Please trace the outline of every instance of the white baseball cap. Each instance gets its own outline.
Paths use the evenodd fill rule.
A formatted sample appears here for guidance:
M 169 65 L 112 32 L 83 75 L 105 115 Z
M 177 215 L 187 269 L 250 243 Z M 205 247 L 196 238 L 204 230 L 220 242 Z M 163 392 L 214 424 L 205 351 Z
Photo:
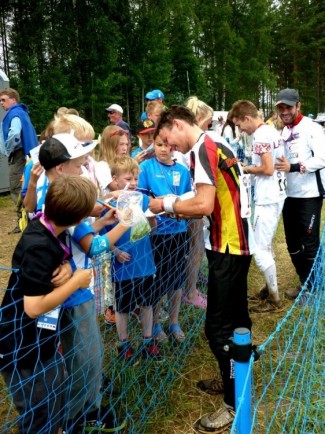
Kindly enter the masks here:
M 117 104 L 113 104 L 108 107 L 104 109 L 107 111 L 116 111 L 122 114 L 123 114 L 123 110 L 121 106 Z
M 72 133 L 62 133 L 54 135 L 45 140 L 41 146 L 39 152 L 39 160 L 44 169 L 48 170 L 66 161 L 84 156 L 93 150 L 97 144 L 97 140 L 86 142 L 77 141 L 73 131 Z

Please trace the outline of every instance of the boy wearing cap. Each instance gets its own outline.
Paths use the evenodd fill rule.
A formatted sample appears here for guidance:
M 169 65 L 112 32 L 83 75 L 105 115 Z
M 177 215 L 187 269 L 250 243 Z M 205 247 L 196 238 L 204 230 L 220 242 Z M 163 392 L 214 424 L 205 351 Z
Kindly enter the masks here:
M 35 186 L 34 178 L 25 180 L 28 186 L 23 202 L 25 208 L 28 212 L 41 211 L 44 203 L 46 192 L 50 182 L 62 174 L 71 174 L 82 175 L 82 166 L 85 162 L 87 154 L 95 148 L 96 142 L 91 142 L 83 143 L 78 141 L 72 134 L 64 133 L 58 139 L 56 135 L 46 141 L 46 144 L 41 146 L 39 158 L 42 158 L 42 164 L 35 165 L 34 171 L 38 171 L 39 176 Z M 42 169 L 42 166 L 47 171 L 47 175 Z M 61 142 L 64 141 L 64 146 Z
M 284 124 L 281 136 L 285 150 L 285 155 L 277 160 L 275 168 L 286 173 L 287 187 L 287 196 L 283 209 L 283 221 L 288 251 L 301 283 L 298 287 L 285 291 L 285 295 L 290 299 L 295 299 L 299 294 L 302 286 L 309 275 L 320 244 L 319 238 L 321 211 L 323 201 L 325 182 L 325 138 L 321 127 L 311 119 L 301 114 L 301 105 L 298 90 L 287 88 L 278 92 L 276 105 L 278 114 Z
M 89 288 L 93 286 L 93 279 L 87 287 L 79 289 L 62 304 L 63 309 L 60 324 L 61 330 L 60 337 L 67 370 L 69 386 L 66 398 L 67 402 L 65 422 L 66 427 L 70 428 L 80 422 L 81 417 L 86 413 L 85 417 L 85 425 L 95 423 L 99 426 L 105 427 L 105 414 L 108 418 L 108 414 L 101 404 L 101 396 L 100 391 L 102 376 L 102 343 L 100 333 L 96 319 L 94 295 Z M 48 138 L 40 147 L 39 160 L 46 172 L 39 179 L 36 190 L 38 198 L 36 209 L 41 211 L 49 184 L 66 172 L 81 175 L 81 168 L 87 154 L 92 151 L 96 144 L 92 142 L 83 143 L 79 141 L 71 134 L 61 133 Z M 101 218 L 96 223 L 96 230 L 87 222 L 83 222 L 69 230 L 66 234 L 66 242 L 72 253 L 72 257 L 69 262 L 72 269 L 91 267 L 91 258 L 97 254 L 110 250 L 110 245 L 115 243 L 120 236 L 129 228 L 125 226 L 117 225 L 117 231 L 101 237 L 94 238 L 94 234 L 107 224 L 107 218 Z M 87 246 L 87 253 L 79 247 L 90 237 L 91 241 Z M 106 215 L 110 218 L 111 214 Z
M 137 130 L 137 136 L 139 140 L 139 146 L 136 150 L 132 152 L 132 158 L 135 158 L 137 161 L 139 163 L 144 160 L 151 157 L 153 154 L 153 142 L 156 126 L 153 120 L 149 118 L 138 121 Z
M 45 212 L 32 221 L 23 233 L 15 249 L 12 260 L 13 269 L 1 307 L 2 315 L 0 326 L 0 361 L 1 371 L 12 396 L 19 415 L 19 432 L 47 433 L 56 434 L 62 425 L 65 391 L 62 358 L 58 351 L 59 331 L 59 324 L 62 312 L 59 306 L 80 287 L 87 287 L 91 279 L 91 270 L 76 269 L 71 278 L 63 284 L 55 288 L 51 280 L 53 272 L 71 254 L 68 248 L 59 237 L 69 226 L 77 224 L 89 214 L 96 200 L 96 187 L 88 180 L 80 177 L 64 175 L 53 182 L 48 191 L 45 202 Z
M 113 104 L 105 108 L 106 113 L 107 111 L 107 116 L 110 122 L 110 124 L 118 126 L 122 128 L 123 130 L 128 131 L 131 140 L 131 130 L 129 124 L 122 119 L 123 112 L 123 108 L 119 105 L 117 104 Z

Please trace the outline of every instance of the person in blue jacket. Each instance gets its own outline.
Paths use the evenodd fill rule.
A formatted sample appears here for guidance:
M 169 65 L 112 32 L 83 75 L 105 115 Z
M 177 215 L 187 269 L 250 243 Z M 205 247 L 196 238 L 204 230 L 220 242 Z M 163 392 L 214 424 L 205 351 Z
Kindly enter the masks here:
M 35 148 L 38 144 L 38 140 L 35 129 L 30 119 L 27 106 L 25 104 L 19 103 L 20 99 L 19 93 L 15 89 L 7 88 L 0 92 L 0 104 L 6 113 L 1 125 L 0 138 L 0 153 L 8 157 L 9 173 L 9 187 L 11 196 L 14 203 L 17 204 L 21 189 L 21 180 L 27 156 L 29 155 L 31 149 Z M 18 224 L 11 233 L 16 233 L 20 232 Z M 20 216 L 20 207 L 22 206 L 17 205 L 18 219 Z

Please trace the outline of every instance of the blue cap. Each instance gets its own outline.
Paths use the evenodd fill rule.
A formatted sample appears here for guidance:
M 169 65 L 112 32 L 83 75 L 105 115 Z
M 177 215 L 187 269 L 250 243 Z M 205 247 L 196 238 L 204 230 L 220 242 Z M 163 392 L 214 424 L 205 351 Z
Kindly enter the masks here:
M 154 99 L 164 99 L 165 97 L 162 91 L 158 89 L 156 89 L 151 92 L 154 97 Z
M 154 90 L 153 90 L 146 93 L 145 98 L 145 99 L 150 100 L 160 99 L 164 99 L 165 97 L 163 93 L 163 92 L 158 89 Z
M 146 99 L 150 100 L 154 100 L 156 97 L 154 96 L 152 91 L 150 91 L 146 93 L 145 98 Z

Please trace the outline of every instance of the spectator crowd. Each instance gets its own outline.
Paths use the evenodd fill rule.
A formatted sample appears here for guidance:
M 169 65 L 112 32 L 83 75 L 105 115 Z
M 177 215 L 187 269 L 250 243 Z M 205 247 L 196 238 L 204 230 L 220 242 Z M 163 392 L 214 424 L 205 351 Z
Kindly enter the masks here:
M 127 367 L 139 363 L 139 352 L 134 349 L 129 322 L 133 314 L 141 324 L 140 350 L 141 360 L 164 364 L 164 345 L 183 345 L 187 332 L 182 325 L 181 304 L 206 311 L 205 334 L 220 371 L 215 377 L 199 381 L 196 386 L 208 394 L 224 394 L 224 405 L 199 419 L 193 428 L 199 433 L 220 432 L 230 427 L 235 415 L 234 376 L 232 345 L 233 331 L 239 327 L 252 328 L 250 313 L 275 313 L 283 310 L 283 296 L 293 301 L 299 296 L 306 280 L 313 286 L 312 266 L 320 244 L 320 223 L 325 184 L 325 138 L 321 126 L 303 113 L 298 90 L 289 88 L 279 90 L 274 109 L 265 122 L 263 113 L 249 100 L 234 101 L 226 120 L 221 115 L 213 128 L 213 109 L 193 95 L 182 105 L 165 106 L 165 94 L 159 88 L 145 93 L 146 111 L 142 113 L 134 130 L 123 118 L 123 108 L 114 101 L 105 108 L 109 123 L 96 139 L 94 128 L 76 109 L 60 107 L 38 138 L 28 113 L 16 90 L 9 88 L 0 92 L 0 103 L 5 112 L 0 131 L 0 152 L 8 158 L 11 197 L 17 206 L 17 224 L 12 233 L 23 232 L 13 254 L 12 271 L 1 307 L 0 332 L 0 370 L 19 415 L 19 432 L 51 433 L 70 432 L 81 427 L 114 428 L 115 421 L 101 395 L 104 345 L 99 326 L 100 315 L 108 326 L 116 327 L 116 358 Z M 289 254 L 300 283 L 296 288 L 278 288 L 277 265 L 272 246 L 281 215 Z M 265 286 L 249 300 L 247 279 L 252 257 L 263 274 Z M 198 288 L 200 267 L 204 255 L 208 263 L 207 291 Z M 100 272 L 94 273 L 93 263 L 104 254 L 108 254 Z M 102 298 L 106 301 L 103 311 L 98 307 Z

